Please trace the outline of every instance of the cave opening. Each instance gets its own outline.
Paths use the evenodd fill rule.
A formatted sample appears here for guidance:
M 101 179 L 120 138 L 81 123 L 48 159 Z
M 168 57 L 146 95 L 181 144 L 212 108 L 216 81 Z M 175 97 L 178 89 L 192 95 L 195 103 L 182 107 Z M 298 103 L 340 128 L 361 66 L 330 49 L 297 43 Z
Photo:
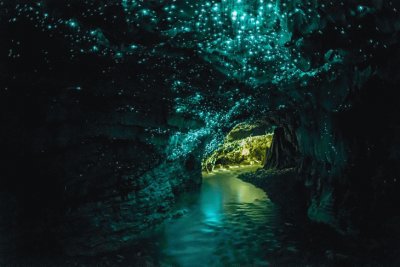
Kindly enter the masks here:
M 202 159 L 202 183 L 196 193 L 182 194 L 176 206 L 174 220 L 167 224 L 162 230 L 162 240 L 155 236 L 156 242 L 163 245 L 156 249 L 163 252 L 158 255 L 162 261 L 181 266 L 189 266 L 206 259 L 211 262 L 218 262 L 228 266 L 235 262 L 240 265 L 249 262 L 255 262 L 262 265 L 268 262 L 274 262 L 273 255 L 266 256 L 265 249 L 275 250 L 277 246 L 289 246 L 291 250 L 297 251 L 297 241 L 290 239 L 291 231 L 284 222 L 278 207 L 270 200 L 265 190 L 250 183 L 246 178 L 265 165 L 268 152 L 272 145 L 273 141 L 275 126 L 264 120 L 252 120 L 236 124 L 225 136 L 222 143 Z M 168 261 L 170 257 L 174 259 L 173 263 Z M 286 243 L 285 239 L 289 239 L 291 244 Z
M 256 121 L 243 122 L 236 124 L 227 134 L 220 145 L 203 157 L 202 162 L 202 171 L 209 173 L 217 169 L 239 168 L 249 166 L 261 167 L 265 165 L 266 161 L 267 153 L 272 144 L 273 136 L 273 131 L 275 127 L 262 120 L 254 120 Z

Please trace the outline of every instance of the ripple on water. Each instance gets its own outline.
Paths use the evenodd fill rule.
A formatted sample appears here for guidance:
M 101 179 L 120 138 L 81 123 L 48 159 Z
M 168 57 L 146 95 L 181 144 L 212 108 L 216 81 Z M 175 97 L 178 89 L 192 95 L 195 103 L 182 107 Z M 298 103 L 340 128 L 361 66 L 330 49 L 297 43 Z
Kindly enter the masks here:
M 270 201 L 264 191 L 235 177 L 241 172 L 237 169 L 233 172 L 224 170 L 204 177 L 202 188 L 197 200 L 189 209 L 188 213 L 184 216 L 166 224 L 162 232 L 161 262 L 169 262 L 179 266 L 226 266 L 237 265 L 268 266 L 266 255 L 268 251 L 276 251 L 282 247 L 276 235 L 277 231 L 282 223 L 275 207 Z

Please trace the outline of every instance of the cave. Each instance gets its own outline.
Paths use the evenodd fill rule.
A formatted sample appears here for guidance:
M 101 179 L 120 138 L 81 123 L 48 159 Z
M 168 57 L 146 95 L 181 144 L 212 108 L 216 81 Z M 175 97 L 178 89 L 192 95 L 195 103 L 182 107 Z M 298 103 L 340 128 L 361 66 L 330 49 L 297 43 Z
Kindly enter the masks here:
M 0 0 L 0 154 L 0 266 L 342 266 L 400 266 L 400 238 L 400 107 L 397 96 L 400 85 L 400 2 L 377 0 L 354 1 L 276 0 L 40 0 Z

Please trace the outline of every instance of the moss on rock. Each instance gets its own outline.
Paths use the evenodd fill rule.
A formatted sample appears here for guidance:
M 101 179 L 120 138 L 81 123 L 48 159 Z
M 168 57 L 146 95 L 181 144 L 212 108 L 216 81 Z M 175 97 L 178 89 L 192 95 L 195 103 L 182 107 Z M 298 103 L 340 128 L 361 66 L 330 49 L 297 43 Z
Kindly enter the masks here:
M 250 136 L 256 136 L 265 135 L 269 127 L 268 126 L 265 122 L 258 122 L 254 123 L 240 123 L 235 126 L 227 135 L 226 138 L 226 142 L 230 142 L 243 139 Z
M 269 149 L 272 143 L 273 134 L 265 134 L 265 129 L 263 135 L 252 136 L 253 134 L 253 130 L 256 130 L 255 133 L 262 133 L 261 129 L 258 125 L 246 124 L 240 124 L 234 128 L 227 136 L 224 143 L 214 152 L 207 158 L 203 162 L 203 171 L 211 171 L 216 167 L 228 167 L 231 165 L 243 165 L 264 164 L 267 150 Z

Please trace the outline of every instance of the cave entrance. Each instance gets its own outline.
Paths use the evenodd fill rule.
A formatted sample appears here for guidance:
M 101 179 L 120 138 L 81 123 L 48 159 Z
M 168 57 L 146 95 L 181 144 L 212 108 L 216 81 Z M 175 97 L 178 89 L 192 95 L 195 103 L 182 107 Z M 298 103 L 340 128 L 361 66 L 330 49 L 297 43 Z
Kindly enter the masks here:
M 187 214 L 178 219 L 167 224 L 164 230 L 167 241 L 158 242 L 167 246 L 161 250 L 169 253 L 168 257 L 174 256 L 174 263 L 184 266 L 191 266 L 195 263 L 208 259 L 212 262 L 222 262 L 229 266 L 237 264 L 247 265 L 255 259 L 264 259 L 264 245 L 271 247 L 279 241 L 273 238 L 276 234 L 274 225 L 279 219 L 279 213 L 263 189 L 241 179 L 240 175 L 254 171 L 262 165 L 272 144 L 272 129 L 263 124 L 246 122 L 237 125 L 226 135 L 222 144 L 203 159 L 203 178 L 200 189 L 197 194 L 190 193 L 182 205 L 188 205 Z M 226 257 L 226 250 L 234 257 Z M 240 246 L 240 251 L 236 250 Z
M 261 121 L 255 122 L 245 122 L 237 124 L 226 136 L 223 143 L 213 152 L 202 160 L 202 170 L 208 173 L 213 171 L 216 169 L 225 169 L 252 166 L 258 166 L 260 167 L 265 164 L 268 149 L 271 148 L 273 136 L 273 127 L 265 122 Z
M 254 171 L 268 161 L 267 157 L 272 149 L 273 132 L 274 128 L 265 123 L 251 123 L 247 122 L 236 125 L 225 137 L 220 146 L 205 157 L 202 162 L 203 178 L 200 189 L 196 195 L 191 193 L 182 201 L 188 201 L 180 205 L 188 205 L 187 214 L 167 224 L 162 235 L 167 241 L 163 240 L 158 243 L 166 245 L 162 250 L 168 253 L 168 258 L 174 257 L 174 263 L 184 266 L 190 266 L 205 259 L 210 259 L 210 262 L 220 262 L 222 258 L 226 265 L 234 265 L 238 263 L 245 265 L 257 259 L 264 259 L 264 245 L 274 247 L 280 240 L 270 237 L 285 232 L 282 228 L 275 228 L 275 224 L 279 227 L 284 226 L 280 221 L 280 214 L 263 189 L 242 179 L 240 175 Z M 224 251 L 234 252 L 235 256 L 230 259 Z M 241 251 L 236 251 L 239 246 Z M 223 228 L 223 233 L 219 231 Z M 188 245 L 191 249 L 187 250 Z

